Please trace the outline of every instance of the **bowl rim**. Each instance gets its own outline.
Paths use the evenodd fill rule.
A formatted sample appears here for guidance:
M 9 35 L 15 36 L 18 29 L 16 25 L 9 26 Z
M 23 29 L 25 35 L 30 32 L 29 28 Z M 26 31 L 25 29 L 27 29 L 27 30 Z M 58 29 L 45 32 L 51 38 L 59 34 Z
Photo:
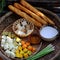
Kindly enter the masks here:
M 59 34 L 59 32 L 57 26 L 51 25 L 44 25 L 40 28 L 39 32 L 39 34 L 44 27 L 45 27 L 49 26 L 56 29 L 58 33 L 57 35 L 51 38 L 46 38 L 42 36 L 41 35 L 41 33 L 40 35 L 42 39 L 46 41 L 52 41 L 56 39 Z

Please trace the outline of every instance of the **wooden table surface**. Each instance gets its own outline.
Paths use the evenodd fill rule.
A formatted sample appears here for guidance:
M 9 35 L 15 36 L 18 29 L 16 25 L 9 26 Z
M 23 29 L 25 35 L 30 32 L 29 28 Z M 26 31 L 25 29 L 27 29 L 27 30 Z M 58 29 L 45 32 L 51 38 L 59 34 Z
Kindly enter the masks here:
M 0 60 L 4 60 L 1 58 L 0 56 Z

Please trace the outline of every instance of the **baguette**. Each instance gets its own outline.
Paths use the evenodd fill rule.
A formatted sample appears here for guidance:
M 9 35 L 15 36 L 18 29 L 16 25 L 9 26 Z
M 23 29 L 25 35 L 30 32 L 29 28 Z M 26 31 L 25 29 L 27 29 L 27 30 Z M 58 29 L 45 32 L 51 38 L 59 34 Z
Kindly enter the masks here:
M 25 12 L 31 16 L 39 22 L 44 25 L 45 25 L 48 23 L 45 21 L 37 15 L 26 8 L 22 6 L 22 5 L 18 3 L 14 3 L 14 6 L 19 9 Z
M 50 19 L 41 12 L 35 8 L 27 2 L 25 0 L 21 0 L 20 3 L 27 8 L 38 15 L 38 16 L 42 17 L 45 21 L 53 25 L 55 25 L 55 23 Z
M 18 15 L 24 18 L 28 21 L 34 24 L 35 26 L 40 27 L 42 26 L 39 22 L 35 21 L 36 20 L 32 18 L 28 15 L 15 7 L 11 5 L 10 5 L 7 7 Z

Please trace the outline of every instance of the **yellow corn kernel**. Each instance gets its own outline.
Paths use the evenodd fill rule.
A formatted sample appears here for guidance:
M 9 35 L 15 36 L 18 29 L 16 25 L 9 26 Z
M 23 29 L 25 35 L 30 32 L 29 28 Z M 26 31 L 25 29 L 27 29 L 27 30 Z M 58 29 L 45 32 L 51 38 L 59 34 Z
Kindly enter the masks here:
M 20 55 L 19 53 L 18 53 L 16 53 L 16 57 L 18 57 L 19 59 Z
M 18 50 L 22 50 L 22 47 L 20 46 L 18 46 Z
M 28 54 L 26 53 L 24 53 L 24 58 L 28 58 Z
M 22 54 L 23 56 L 24 52 L 23 49 L 22 51 L 21 49 L 20 54 Z
M 19 51 L 20 50 L 16 49 L 15 53 L 19 53 Z
M 16 40 L 16 42 L 20 42 L 21 40 L 21 39 L 17 37 Z
M 23 58 L 23 55 L 21 54 L 18 55 L 20 56 L 18 57 Z

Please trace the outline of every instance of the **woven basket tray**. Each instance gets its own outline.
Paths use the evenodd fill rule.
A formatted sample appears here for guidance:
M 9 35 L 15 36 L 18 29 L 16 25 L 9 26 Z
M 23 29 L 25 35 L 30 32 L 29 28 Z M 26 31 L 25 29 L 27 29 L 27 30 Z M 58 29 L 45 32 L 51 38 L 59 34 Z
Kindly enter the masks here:
M 17 20 L 17 19 L 22 18 L 14 13 L 10 12 L 9 12 L 3 16 L 0 20 L 0 38 L 1 36 L 1 32 L 2 34 L 3 30 L 6 30 L 8 31 L 10 29 L 12 24 Z M 37 51 L 37 52 L 34 53 L 37 53 L 38 51 L 40 49 L 40 50 L 42 49 L 47 46 L 47 45 L 51 43 L 52 44 L 55 46 L 55 51 L 39 59 L 40 60 L 54 60 L 54 58 L 58 56 L 60 52 L 60 37 L 58 37 L 57 39 L 52 42 L 48 42 L 42 41 L 43 44 L 42 45 L 41 49 L 40 48 L 40 47 L 37 46 L 39 45 L 36 45 L 38 49 L 39 48 Z M 54 21 L 60 32 L 60 22 L 59 17 L 55 14 L 47 10 L 42 8 L 37 8 L 46 15 L 52 20 Z M 5 60 L 9 60 L 9 58 L 8 58 L 4 55 L 1 56 L 0 54 L 1 58 L 2 56 L 4 60 L 7 59 Z M 0 48 L 0 49 L 2 53 L 3 55 L 4 53 L 1 47 Z M 40 46 L 41 46 L 40 43 L 39 46 Z M 60 34 L 58 35 L 60 36 Z M 8 29 L 8 30 L 7 30 L 7 29 Z

